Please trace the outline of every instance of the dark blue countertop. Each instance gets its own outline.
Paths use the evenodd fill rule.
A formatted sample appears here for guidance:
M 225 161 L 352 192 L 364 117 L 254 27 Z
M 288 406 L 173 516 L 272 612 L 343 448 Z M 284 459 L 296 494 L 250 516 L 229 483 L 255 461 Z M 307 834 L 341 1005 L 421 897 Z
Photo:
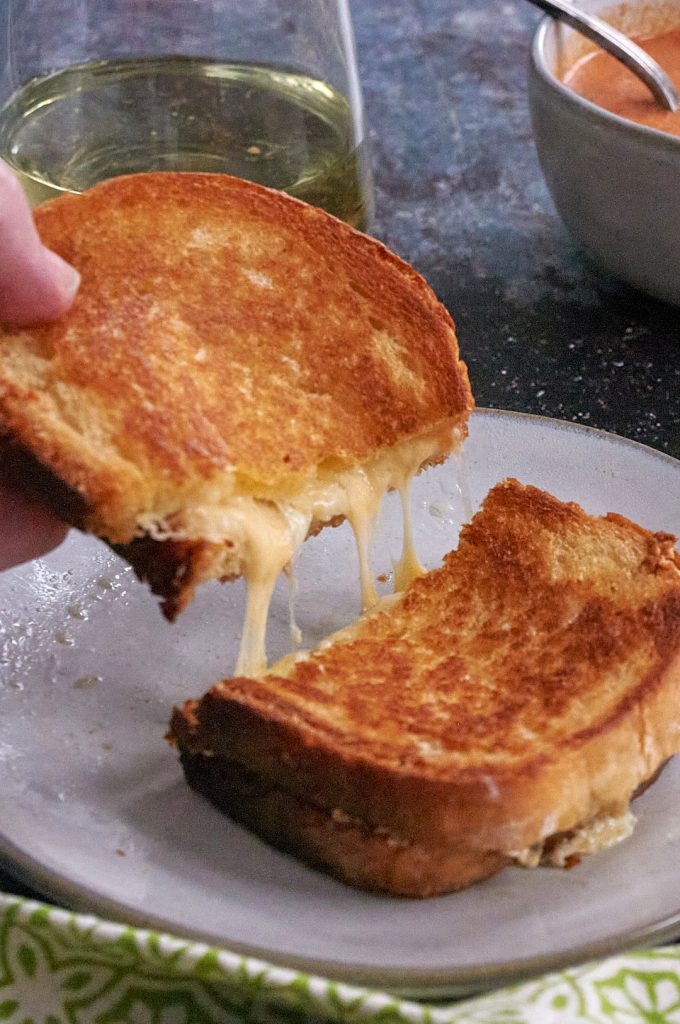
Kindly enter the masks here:
M 376 184 L 377 216 L 373 231 L 425 276 L 454 317 L 478 405 L 526 411 L 576 421 L 624 435 L 680 457 L 680 311 L 649 299 L 599 273 L 559 221 L 544 184 L 533 145 L 526 96 L 526 69 L 531 36 L 540 16 L 520 0 L 487 0 L 475 4 L 458 0 L 408 0 L 387 4 L 354 0 L 353 10 Z

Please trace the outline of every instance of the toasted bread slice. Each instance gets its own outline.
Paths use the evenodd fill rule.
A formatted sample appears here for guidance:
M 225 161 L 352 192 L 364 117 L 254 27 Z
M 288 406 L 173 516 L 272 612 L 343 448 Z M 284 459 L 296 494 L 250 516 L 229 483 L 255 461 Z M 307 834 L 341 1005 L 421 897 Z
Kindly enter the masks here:
M 629 804 L 633 795 L 680 746 L 680 560 L 670 535 L 650 533 L 617 515 L 595 518 L 534 488 L 510 480 L 495 487 L 440 568 L 411 583 L 405 593 L 303 656 L 290 656 L 260 679 L 229 678 L 174 713 L 169 738 L 178 745 L 189 784 L 272 842 L 358 886 L 423 897 L 461 888 L 514 861 L 530 865 L 546 855 L 560 864 L 621 837 L 630 829 Z
M 451 319 L 419 275 L 377 242 L 315 208 L 268 189 L 223 175 L 156 173 L 112 179 L 80 196 L 63 196 L 35 210 L 42 241 L 79 269 L 83 282 L 71 311 L 57 323 L 24 329 L 0 327 L 0 435 L 4 435 L 5 460 L 15 476 L 38 491 L 69 523 L 98 534 L 122 553 L 163 599 L 164 613 L 172 619 L 191 598 L 196 584 L 207 579 L 263 574 L 275 560 L 277 573 L 307 533 L 373 509 L 385 489 L 398 487 L 422 465 L 440 460 L 463 441 L 472 400 Z

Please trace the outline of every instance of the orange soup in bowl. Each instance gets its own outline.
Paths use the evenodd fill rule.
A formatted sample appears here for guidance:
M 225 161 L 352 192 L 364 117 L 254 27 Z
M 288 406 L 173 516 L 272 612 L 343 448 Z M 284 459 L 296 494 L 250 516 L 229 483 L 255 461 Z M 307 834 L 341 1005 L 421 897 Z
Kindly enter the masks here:
M 619 116 L 638 123 L 680 137 L 680 110 L 673 113 L 664 109 L 657 103 L 648 89 L 633 73 L 620 62 L 602 50 L 596 50 L 580 58 L 563 77 L 564 83 L 584 98 Z M 653 37 L 634 40 L 652 56 L 671 78 L 680 90 L 680 29 L 676 28 Z

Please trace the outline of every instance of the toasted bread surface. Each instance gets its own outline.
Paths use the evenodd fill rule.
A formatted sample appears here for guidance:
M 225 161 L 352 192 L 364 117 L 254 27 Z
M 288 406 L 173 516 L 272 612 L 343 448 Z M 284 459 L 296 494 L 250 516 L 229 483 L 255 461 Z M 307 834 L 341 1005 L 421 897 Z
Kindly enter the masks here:
M 261 679 L 227 679 L 173 715 L 172 736 L 185 756 L 202 756 L 214 778 L 214 761 L 229 759 L 295 798 L 331 814 L 335 811 L 398 840 L 485 858 L 512 856 L 550 836 L 626 810 L 632 795 L 680 745 L 680 561 L 671 536 L 647 532 L 617 515 L 595 518 L 534 488 L 510 480 L 494 488 L 442 567 L 415 581 L 390 607 L 357 623 L 302 659 L 288 658 Z M 443 888 L 459 888 L 456 878 L 447 877 Z
M 343 474 L 376 468 L 382 486 L 398 486 L 402 463 L 415 472 L 407 457 L 410 442 L 421 443 L 420 465 L 440 460 L 463 440 L 472 400 L 465 366 L 460 360 L 452 320 L 419 275 L 377 242 L 320 211 L 272 190 L 222 175 L 155 173 L 112 179 L 81 195 L 65 195 L 34 211 L 42 241 L 78 268 L 83 281 L 71 310 L 58 322 L 25 328 L 0 327 L 0 453 L 15 479 L 39 493 L 71 524 L 98 534 L 119 550 L 164 599 L 164 612 L 171 618 L 185 606 L 202 580 L 247 574 L 250 542 L 247 523 L 258 510 L 236 509 L 243 528 L 234 535 L 231 501 L 290 502 L 310 518 L 310 532 L 347 514 L 346 502 L 328 503 L 326 493 Z M 383 471 L 398 448 L 397 476 Z
M 235 492 L 277 498 L 294 494 L 311 477 L 361 463 L 405 437 L 421 434 L 434 425 L 465 421 L 472 399 L 449 316 L 417 273 L 376 242 L 326 214 L 279 193 L 221 175 L 154 173 L 110 180 L 79 196 L 65 195 L 37 209 L 34 216 L 43 241 L 79 269 L 83 282 L 71 311 L 58 322 L 26 329 L 0 328 L 0 427 L 82 496 L 95 529 L 122 544 L 138 535 L 140 518 L 172 516 L 183 503 Z

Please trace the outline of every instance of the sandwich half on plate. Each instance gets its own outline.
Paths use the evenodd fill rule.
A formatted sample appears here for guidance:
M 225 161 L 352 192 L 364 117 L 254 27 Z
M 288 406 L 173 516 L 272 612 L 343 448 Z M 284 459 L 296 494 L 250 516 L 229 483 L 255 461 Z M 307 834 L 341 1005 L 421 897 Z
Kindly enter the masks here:
M 110 180 L 79 196 L 65 195 L 35 210 L 41 240 L 80 270 L 82 285 L 72 308 L 59 322 L 22 329 L 0 326 L 0 453 L 6 471 L 44 498 L 67 522 L 98 535 L 119 551 L 162 599 L 164 614 L 173 619 L 190 600 L 199 582 L 246 576 L 250 601 L 239 670 L 255 671 L 263 668 L 265 615 L 275 579 L 308 534 L 347 518 L 355 530 L 363 560 L 363 605 L 375 598 L 364 556 L 370 524 L 386 489 L 400 489 L 406 503 L 409 478 L 424 466 L 441 460 L 464 441 L 472 397 L 450 317 L 418 274 L 378 243 L 326 214 L 282 194 L 223 175 L 154 173 Z M 402 579 L 417 572 L 406 515 Z
M 461 889 L 513 863 L 532 866 L 545 861 L 568 867 L 585 854 L 623 839 L 632 829 L 631 799 L 680 748 L 680 559 L 671 536 L 649 532 L 616 515 L 594 517 L 541 491 L 510 480 L 494 488 L 441 567 L 412 582 L 406 591 L 309 652 L 290 656 L 258 678 L 228 678 L 174 712 L 169 739 L 178 746 L 189 785 L 270 842 L 356 886 L 411 896 L 426 896 Z

